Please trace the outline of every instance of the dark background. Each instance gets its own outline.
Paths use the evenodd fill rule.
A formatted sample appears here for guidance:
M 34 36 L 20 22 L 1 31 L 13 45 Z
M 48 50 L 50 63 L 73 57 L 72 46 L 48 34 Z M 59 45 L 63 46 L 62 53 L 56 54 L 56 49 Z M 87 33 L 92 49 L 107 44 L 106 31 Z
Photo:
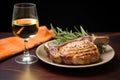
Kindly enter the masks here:
M 39 20 L 40 26 L 42 25 L 46 25 L 49 29 L 50 27 L 50 23 L 52 23 L 54 27 L 60 27 L 64 29 L 66 28 L 74 30 L 73 26 L 74 27 L 75 26 L 79 28 L 81 24 L 82 27 L 89 32 L 114 32 L 119 31 L 120 21 L 120 15 L 119 10 L 120 12 L 119 3 L 114 1 L 104 2 L 100 1 L 102 2 L 96 1 L 97 2 L 85 1 L 84 2 L 77 0 L 80 2 L 73 1 L 75 0 L 67 1 L 61 1 L 43 0 L 7 0 L 2 0 L 0 4 L 0 32 L 11 32 L 11 24 L 12 16 L 13 6 L 15 3 L 24 2 L 32 2 L 36 4 L 37 6 Z

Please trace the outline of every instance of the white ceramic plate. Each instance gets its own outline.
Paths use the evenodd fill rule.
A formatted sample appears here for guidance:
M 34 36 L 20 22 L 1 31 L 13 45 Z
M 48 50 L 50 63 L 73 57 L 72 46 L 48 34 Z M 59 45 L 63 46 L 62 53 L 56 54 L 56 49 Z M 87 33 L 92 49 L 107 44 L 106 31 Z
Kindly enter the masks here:
M 96 66 L 101 65 L 108 62 L 114 57 L 115 53 L 114 49 L 109 45 L 107 45 L 105 46 L 106 50 L 104 54 L 103 52 L 101 55 L 101 59 L 102 59 L 100 62 L 92 64 L 84 65 L 69 65 L 59 64 L 52 62 L 53 61 L 49 58 L 47 53 L 44 49 L 44 44 L 46 43 L 44 43 L 39 46 L 38 47 L 36 50 L 36 54 L 41 61 L 42 59 L 42 61 L 51 65 L 58 66 L 59 67 L 72 68 L 83 68 Z M 53 42 L 53 40 L 49 41 L 47 42 Z

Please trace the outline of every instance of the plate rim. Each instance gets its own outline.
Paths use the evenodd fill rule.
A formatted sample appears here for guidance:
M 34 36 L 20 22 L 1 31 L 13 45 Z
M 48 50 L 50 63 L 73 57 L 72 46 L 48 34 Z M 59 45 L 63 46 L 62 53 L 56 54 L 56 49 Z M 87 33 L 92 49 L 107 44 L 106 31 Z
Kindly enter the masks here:
M 59 67 L 70 68 L 83 68 L 92 67 L 104 64 L 112 60 L 115 55 L 115 51 L 114 50 L 109 44 L 105 46 L 111 49 L 113 51 L 111 52 L 112 56 L 110 58 L 105 61 L 101 61 L 96 63 L 84 65 L 70 65 L 64 64 L 60 64 L 50 61 L 48 61 L 44 59 L 41 57 L 40 56 L 38 50 L 39 52 L 39 49 L 45 45 L 45 43 L 52 42 L 55 40 L 49 40 L 51 41 L 46 41 L 48 42 L 43 43 L 37 47 L 36 52 L 37 57 L 42 61 L 48 64 Z M 104 55 L 106 53 L 101 53 L 101 55 Z M 48 53 L 46 51 L 44 50 L 46 53 Z M 47 54 L 47 55 L 48 55 L 49 54 Z M 48 56 L 48 58 L 49 58 L 49 57 Z

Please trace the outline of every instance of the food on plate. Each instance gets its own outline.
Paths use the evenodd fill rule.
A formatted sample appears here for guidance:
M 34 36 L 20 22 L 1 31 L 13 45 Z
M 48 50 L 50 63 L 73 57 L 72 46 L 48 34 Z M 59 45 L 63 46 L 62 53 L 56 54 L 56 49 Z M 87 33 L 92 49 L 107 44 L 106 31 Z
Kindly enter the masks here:
M 46 51 L 47 52 L 49 57 L 53 62 L 63 64 L 89 64 L 99 62 L 101 60 L 100 55 L 101 54 L 100 51 L 99 47 L 97 46 L 98 44 L 101 45 L 107 45 L 109 42 L 109 37 L 107 36 L 91 36 L 86 33 L 85 32 L 82 28 L 82 31 L 80 32 L 84 32 L 83 36 L 74 38 L 75 39 L 68 40 L 59 44 L 55 45 L 54 45 L 55 43 L 54 42 L 58 42 L 56 38 L 56 41 L 55 41 L 51 43 L 45 43 L 44 47 Z
M 69 41 L 62 44 L 58 45 L 57 46 L 50 43 L 46 43 L 45 45 L 45 49 L 47 52 L 50 58 L 53 62 L 67 64 L 88 64 L 98 62 L 100 61 L 100 54 L 99 50 L 94 42 L 95 41 L 93 37 L 91 36 L 84 36 L 86 37 L 82 37 Z M 107 43 L 106 41 L 105 44 Z M 104 40 L 106 40 L 105 38 Z M 99 39 L 100 41 L 100 38 Z M 102 43 L 103 45 L 103 42 Z

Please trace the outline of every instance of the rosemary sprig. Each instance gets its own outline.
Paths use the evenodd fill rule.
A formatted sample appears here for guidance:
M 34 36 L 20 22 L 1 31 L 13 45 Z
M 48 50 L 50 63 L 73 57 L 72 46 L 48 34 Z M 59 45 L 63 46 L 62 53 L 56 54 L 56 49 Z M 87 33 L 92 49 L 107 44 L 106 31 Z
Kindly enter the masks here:
M 50 24 L 52 30 L 55 32 L 56 36 L 54 37 L 56 40 L 55 44 L 60 44 L 65 42 L 71 40 L 75 39 L 79 37 L 86 36 L 88 35 L 87 31 L 84 30 L 82 26 L 80 26 L 80 30 L 74 26 L 74 27 L 76 31 L 74 33 L 72 30 L 68 31 L 67 27 L 66 30 L 62 30 L 61 28 L 57 27 L 56 28 L 52 26 L 54 25 Z
M 97 48 L 98 46 L 99 51 L 101 54 L 105 52 L 105 48 L 104 45 L 100 44 L 96 44 Z

